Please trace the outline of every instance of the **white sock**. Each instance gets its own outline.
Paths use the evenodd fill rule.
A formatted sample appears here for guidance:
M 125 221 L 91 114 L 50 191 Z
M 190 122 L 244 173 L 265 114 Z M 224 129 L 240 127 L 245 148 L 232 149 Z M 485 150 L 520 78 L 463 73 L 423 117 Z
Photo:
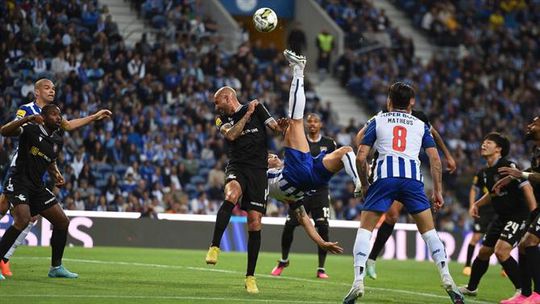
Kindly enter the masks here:
M 30 222 L 27 226 L 20 234 L 17 238 L 12 246 L 4 256 L 4 258 L 9 259 L 13 254 L 18 246 L 24 243 L 26 237 L 30 231 L 34 224 L 34 222 Z
M 355 186 L 359 184 L 360 184 L 359 176 L 357 171 L 356 164 L 356 157 L 355 153 L 351 151 L 352 152 L 348 152 L 342 156 L 341 160 L 344 166 L 346 173 L 353 179 Z
M 370 240 L 372 232 L 362 228 L 357 229 L 357 233 L 353 249 L 354 267 L 355 282 L 363 281 L 365 274 L 366 262 L 368 258 L 370 250 Z
M 439 271 L 441 278 L 444 276 L 450 276 L 448 265 L 448 260 L 445 249 L 444 245 L 440 239 L 435 229 L 432 229 L 422 234 L 422 238 L 423 238 L 434 261 Z
M 295 70 L 290 89 L 289 100 L 289 111 L 288 113 L 290 118 L 295 119 L 303 119 L 304 114 L 304 110 L 306 101 L 304 89 L 304 79 L 303 74 L 299 76 L 296 70 Z

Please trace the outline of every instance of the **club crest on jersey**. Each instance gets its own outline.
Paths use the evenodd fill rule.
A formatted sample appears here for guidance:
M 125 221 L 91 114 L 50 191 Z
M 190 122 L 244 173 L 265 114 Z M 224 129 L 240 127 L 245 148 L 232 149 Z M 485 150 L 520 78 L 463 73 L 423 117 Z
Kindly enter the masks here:
M 26 201 L 26 199 L 25 195 L 21 194 L 20 194 L 16 196 L 15 197 L 21 201 Z
M 329 149 L 325 146 L 321 146 L 320 149 L 321 152 L 327 151 Z

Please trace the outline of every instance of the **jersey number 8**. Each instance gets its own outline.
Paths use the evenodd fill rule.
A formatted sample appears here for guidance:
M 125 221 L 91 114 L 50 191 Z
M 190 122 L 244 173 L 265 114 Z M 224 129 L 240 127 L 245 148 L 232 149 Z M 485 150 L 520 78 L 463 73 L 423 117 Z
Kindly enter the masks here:
M 401 126 L 395 126 L 393 129 L 393 137 L 392 148 L 396 151 L 401 152 L 405 151 L 406 147 L 406 142 L 407 130 L 405 127 Z

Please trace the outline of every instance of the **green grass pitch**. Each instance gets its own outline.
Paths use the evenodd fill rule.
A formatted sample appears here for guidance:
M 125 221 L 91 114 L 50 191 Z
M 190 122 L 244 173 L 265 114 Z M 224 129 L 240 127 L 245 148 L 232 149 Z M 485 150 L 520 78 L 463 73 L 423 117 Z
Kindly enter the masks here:
M 69 270 L 79 273 L 80 278 L 71 280 L 65 279 L 51 279 L 47 277 L 50 253 L 50 248 L 34 247 L 20 247 L 12 260 L 13 277 L 0 282 L 0 303 L 201 303 L 339 303 L 348 290 L 353 277 L 351 256 L 329 256 L 326 267 L 330 280 L 315 279 L 317 254 L 290 254 L 291 266 L 284 271 L 280 278 L 268 275 L 280 254 L 274 253 L 261 253 L 257 267 L 257 277 L 260 294 L 250 295 L 245 292 L 243 280 L 246 262 L 246 253 L 222 253 L 217 266 L 207 266 L 204 261 L 206 251 L 100 247 L 91 249 L 77 248 L 66 248 L 64 264 Z M 377 267 L 379 277 L 375 282 L 366 278 L 366 295 L 358 303 L 450 303 L 449 299 L 440 286 L 439 276 L 433 263 L 425 262 L 379 260 Z M 500 276 L 500 266 L 491 266 L 481 282 L 479 295 L 475 298 L 467 298 L 467 303 L 495 303 L 512 295 L 513 289 L 509 280 Z M 461 275 L 462 264 L 451 263 L 451 269 L 457 284 L 467 283 L 467 278 Z

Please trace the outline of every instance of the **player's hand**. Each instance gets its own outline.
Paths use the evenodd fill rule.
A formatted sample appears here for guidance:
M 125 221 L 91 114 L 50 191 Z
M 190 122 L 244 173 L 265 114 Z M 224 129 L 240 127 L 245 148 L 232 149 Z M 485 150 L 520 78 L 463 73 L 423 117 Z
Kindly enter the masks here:
M 39 124 L 43 124 L 44 120 L 43 116 L 42 116 L 39 114 L 34 114 L 36 115 L 31 115 L 27 117 L 27 121 Z
M 100 110 L 94 114 L 93 115 L 94 121 L 98 121 L 103 119 L 110 118 L 112 114 L 113 113 L 109 110 L 107 109 L 104 109 Z
M 478 213 L 478 208 L 476 204 L 474 204 L 470 207 L 469 212 L 470 216 L 474 218 L 480 218 L 479 214 Z
M 286 118 L 281 118 L 277 120 L 278 127 L 283 134 L 288 128 L 290 124 L 290 119 Z
M 56 172 L 53 176 L 55 180 L 55 186 L 59 188 L 63 187 L 65 184 L 65 180 L 62 174 L 58 172 Z
M 255 110 L 256 106 L 259 104 L 258 100 L 254 99 L 256 100 L 251 101 L 248 106 L 248 109 L 246 113 L 247 115 L 251 116 Z
M 507 175 L 511 176 L 515 178 L 521 178 L 522 174 L 522 173 L 519 169 L 512 167 L 502 167 L 498 169 L 498 172 L 502 174 L 500 175 Z
M 447 157 L 447 168 L 449 172 L 449 173 L 453 174 L 456 170 L 457 169 L 457 165 L 455 159 L 453 157 L 449 157 L 448 159 Z
M 497 181 L 493 187 L 492 190 L 497 196 L 499 196 L 502 189 L 504 188 L 514 180 L 513 176 L 511 175 L 509 175 Z M 505 168 L 507 167 L 504 167 L 499 169 L 499 172 L 501 172 L 500 170 Z M 510 169 L 514 170 L 515 169 L 509 168 Z
M 319 245 L 322 249 L 334 254 L 339 254 L 343 253 L 343 248 L 338 245 L 338 242 L 325 242 Z
M 444 204 L 444 199 L 441 191 L 433 191 L 432 197 L 433 205 L 433 210 L 436 212 L 441 209 Z

